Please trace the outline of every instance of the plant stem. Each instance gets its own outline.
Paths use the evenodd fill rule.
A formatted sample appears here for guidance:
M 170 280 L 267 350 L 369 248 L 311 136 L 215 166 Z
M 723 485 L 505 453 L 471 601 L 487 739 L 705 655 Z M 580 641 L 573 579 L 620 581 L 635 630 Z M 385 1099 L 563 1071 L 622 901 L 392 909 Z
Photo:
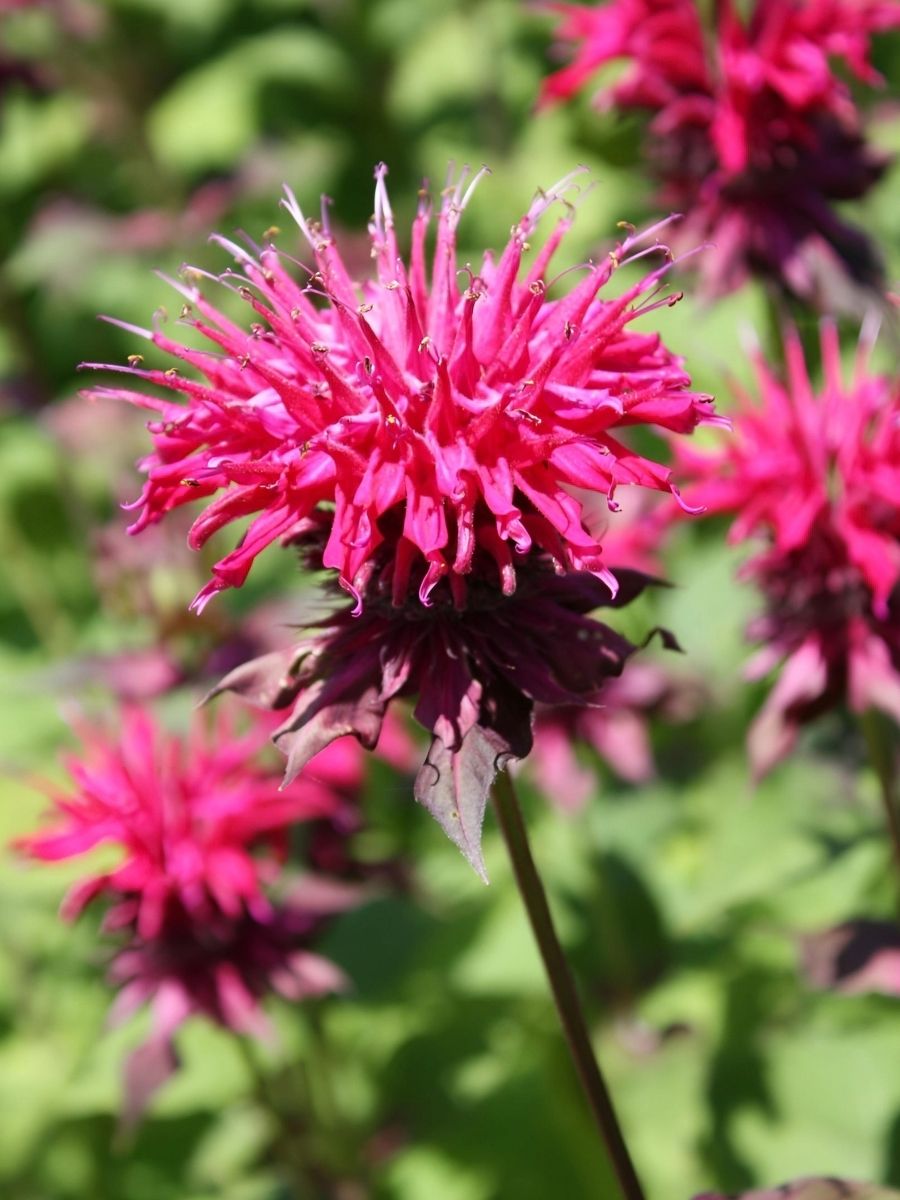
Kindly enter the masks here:
M 309 1120 L 308 1103 L 304 1097 L 301 1107 L 292 1113 L 287 1112 L 272 1079 L 259 1060 L 251 1037 L 237 1034 L 235 1042 L 247 1067 L 252 1082 L 255 1099 L 260 1108 L 272 1118 L 275 1126 L 275 1134 L 272 1144 L 272 1156 L 275 1163 L 284 1173 L 284 1180 L 293 1200 L 315 1200 L 330 1193 L 321 1189 L 321 1181 L 307 1151 L 305 1130 Z
M 543 886 L 535 865 L 521 812 L 511 778 L 507 771 L 500 771 L 493 786 L 493 799 L 516 879 L 543 962 L 572 1058 L 624 1200 L 644 1200 L 644 1195 L 614 1110 L 611 1098 L 593 1050 L 573 978 L 556 933 Z
M 866 743 L 870 761 L 879 783 L 879 788 L 898 873 L 900 875 L 900 798 L 898 794 L 897 759 L 886 719 L 877 712 L 870 710 L 860 716 L 859 720 Z

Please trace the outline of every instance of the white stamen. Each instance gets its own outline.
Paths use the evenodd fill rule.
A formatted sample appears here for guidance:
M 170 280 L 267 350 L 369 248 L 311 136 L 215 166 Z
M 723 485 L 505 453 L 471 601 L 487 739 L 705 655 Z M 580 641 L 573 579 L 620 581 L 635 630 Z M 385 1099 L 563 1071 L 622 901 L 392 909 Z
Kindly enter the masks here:
M 332 198 L 323 193 L 320 198 L 320 211 L 322 228 L 327 238 L 331 239 L 331 231 L 330 224 L 329 209 L 333 202 Z
M 231 254 L 239 262 L 243 264 L 255 265 L 255 261 L 250 254 L 236 243 L 218 234 L 214 234 L 209 237 L 208 241 L 219 245 Z
M 538 193 L 525 214 L 515 228 L 517 235 L 523 237 L 530 233 L 544 212 L 556 202 L 564 200 L 565 194 L 573 185 L 573 181 L 580 176 L 589 172 L 589 168 L 584 165 L 579 165 L 547 189 L 539 189 Z
M 882 315 L 876 308 L 869 308 L 864 315 L 861 325 L 854 365 L 854 370 L 857 378 L 863 375 L 867 370 L 870 358 L 880 332 L 882 321 Z
M 300 229 L 306 239 L 314 249 L 320 244 L 321 238 L 315 235 L 303 213 L 292 189 L 285 183 L 284 188 L 284 195 L 279 204 L 288 212 Z
M 195 303 L 200 296 L 199 289 L 190 286 L 170 276 L 166 273 L 160 270 L 156 270 L 155 273 L 157 277 L 184 297 L 184 299 L 191 303 Z M 197 268 L 189 267 L 183 267 L 182 270 L 189 271 L 195 274 L 200 273 Z
M 459 210 L 464 210 L 469 202 L 477 186 L 484 177 L 492 173 L 490 169 L 487 165 L 483 164 L 469 184 L 458 203 Z M 464 180 L 460 179 L 460 188 Z
M 151 331 L 120 319 L 100 314 L 99 319 L 104 322 L 120 328 L 130 333 L 150 341 L 154 338 Z
M 386 230 L 393 229 L 393 215 L 385 182 L 388 171 L 387 166 L 382 162 L 377 165 L 375 169 L 374 220 L 376 231 L 382 238 Z

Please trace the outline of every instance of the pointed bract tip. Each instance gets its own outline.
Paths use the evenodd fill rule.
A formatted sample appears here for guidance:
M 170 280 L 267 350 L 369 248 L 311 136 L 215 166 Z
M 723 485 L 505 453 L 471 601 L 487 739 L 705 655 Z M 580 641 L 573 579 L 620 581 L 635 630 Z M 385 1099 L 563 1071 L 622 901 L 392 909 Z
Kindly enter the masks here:
M 114 326 L 141 338 L 147 340 L 153 340 L 153 333 L 145 328 L 117 318 L 104 314 L 100 314 L 97 319 L 103 322 Z

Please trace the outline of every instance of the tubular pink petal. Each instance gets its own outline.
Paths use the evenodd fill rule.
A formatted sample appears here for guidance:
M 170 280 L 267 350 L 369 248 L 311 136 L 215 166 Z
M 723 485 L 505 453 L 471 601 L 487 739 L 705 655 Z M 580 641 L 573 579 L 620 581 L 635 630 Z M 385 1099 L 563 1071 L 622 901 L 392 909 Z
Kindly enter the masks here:
M 487 171 L 451 173 L 442 197 L 430 281 L 426 267 L 426 234 L 431 208 L 423 196 L 413 222 L 410 266 L 400 259 L 384 164 L 376 168 L 372 237 L 376 278 L 356 286 L 326 224 L 307 219 L 289 188 L 281 202 L 313 249 L 317 267 L 306 287 L 293 282 L 289 259 L 269 244 L 260 251 L 224 238 L 215 239 L 242 267 L 224 281 L 259 317 L 245 332 L 204 298 L 193 281 L 210 276 L 192 271 L 175 287 L 185 302 L 182 318 L 213 350 L 192 348 L 159 331 L 149 335 L 160 351 L 185 364 L 185 371 L 145 369 L 137 361 L 115 369 L 181 396 L 171 403 L 119 389 L 94 389 L 93 393 L 144 405 L 159 415 L 150 427 L 154 448 L 141 464 L 148 477 L 133 528 L 137 531 L 191 500 L 215 498 L 191 532 L 195 546 L 233 520 L 257 514 L 241 545 L 215 565 L 215 579 L 195 600 L 200 606 L 225 586 L 240 586 L 261 549 L 313 516 L 330 525 L 322 561 L 359 597 L 356 581 L 386 540 L 404 546 L 394 585 L 416 573 L 411 546 L 425 572 L 420 591 L 426 600 L 444 575 L 467 576 L 482 539 L 512 541 L 516 554 L 502 553 L 503 588 L 532 544 L 531 520 L 541 515 L 555 528 L 551 552 L 560 569 L 600 562 L 597 542 L 584 527 L 581 507 L 565 489 L 580 484 L 608 496 L 619 481 L 669 491 L 669 470 L 635 453 L 610 432 L 638 424 L 685 434 L 711 419 L 709 397 L 692 392 L 684 367 L 655 334 L 632 332 L 630 322 L 669 301 L 658 294 L 669 263 L 610 299 L 601 295 L 620 261 L 662 251 L 653 241 L 668 221 L 641 235 L 633 232 L 560 298 L 550 295 L 542 279 L 574 216 L 565 196 L 584 172 L 581 167 L 535 198 L 513 230 L 497 262 L 487 253 L 479 271 L 456 264 L 456 229 L 462 213 Z M 530 271 L 522 267 L 524 246 L 549 208 L 563 202 L 569 208 L 552 228 Z M 452 582 L 450 594 L 463 596 L 465 589 Z

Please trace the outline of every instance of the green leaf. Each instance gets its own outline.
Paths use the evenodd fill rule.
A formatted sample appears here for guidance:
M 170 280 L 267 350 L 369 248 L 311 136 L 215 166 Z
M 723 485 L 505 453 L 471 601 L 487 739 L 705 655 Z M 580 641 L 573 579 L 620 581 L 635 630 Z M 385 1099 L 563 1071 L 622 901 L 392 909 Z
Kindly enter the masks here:
M 36 98 L 14 93 L 4 97 L 0 118 L 0 195 L 10 196 L 23 192 L 39 183 L 53 171 L 71 161 L 85 144 L 90 132 L 89 106 L 86 100 L 76 94 L 63 92 L 46 97 Z
M 220 58 L 204 63 L 180 78 L 150 112 L 147 131 L 157 156 L 172 168 L 188 172 L 229 167 L 249 147 L 260 126 L 259 99 L 264 83 L 278 81 L 340 98 L 346 88 L 352 86 L 352 69 L 337 44 L 311 28 L 284 27 L 237 44 Z

